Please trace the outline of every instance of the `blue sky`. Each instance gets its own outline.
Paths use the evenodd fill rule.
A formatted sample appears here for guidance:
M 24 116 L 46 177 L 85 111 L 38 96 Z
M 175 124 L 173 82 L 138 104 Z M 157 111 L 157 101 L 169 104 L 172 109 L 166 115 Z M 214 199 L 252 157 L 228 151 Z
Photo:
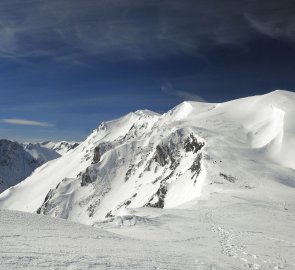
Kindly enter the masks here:
M 5 0 L 0 3 L 0 137 L 16 140 L 82 140 L 102 121 L 109 120 L 138 109 L 148 109 L 160 112 L 166 111 L 184 100 L 195 100 L 211 102 L 220 102 L 246 96 L 265 93 L 277 89 L 295 90 L 295 1 L 213 0 L 208 1 L 194 0 L 127 0 L 111 0 L 105 1 L 83 0 L 54 0 L 50 1 L 36 0 Z

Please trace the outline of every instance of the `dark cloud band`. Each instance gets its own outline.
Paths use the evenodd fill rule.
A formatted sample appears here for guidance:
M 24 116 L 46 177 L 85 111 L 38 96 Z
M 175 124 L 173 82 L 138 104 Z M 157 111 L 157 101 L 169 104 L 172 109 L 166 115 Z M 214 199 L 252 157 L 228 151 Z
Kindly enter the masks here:
M 140 59 L 150 57 L 159 58 L 182 53 L 193 54 L 206 48 L 226 44 L 233 44 L 240 45 L 258 34 L 266 35 L 273 38 L 284 37 L 292 42 L 295 34 L 294 1 L 265 0 L 261 1 L 232 0 L 224 1 L 217 0 L 211 1 L 184 0 L 140 1 L 136 0 L 122 1 L 115 0 L 103 1 L 86 0 L 82 1 L 75 0 L 31 1 L 12 0 L 0 2 L 0 56 L 8 58 L 53 57 L 57 59 L 71 60 L 93 55 L 108 55 Z

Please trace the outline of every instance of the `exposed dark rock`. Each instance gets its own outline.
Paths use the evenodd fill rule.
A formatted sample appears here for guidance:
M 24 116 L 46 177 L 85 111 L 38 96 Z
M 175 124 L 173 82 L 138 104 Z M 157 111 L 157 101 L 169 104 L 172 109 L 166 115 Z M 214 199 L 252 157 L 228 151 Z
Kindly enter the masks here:
M 88 185 L 88 184 L 93 182 L 92 178 L 91 178 L 89 173 L 89 169 L 87 168 L 84 173 L 83 173 L 81 178 L 82 178 L 81 182 L 81 186 L 85 186 Z
M 11 186 L 15 185 L 30 175 L 37 167 L 42 164 L 34 158 L 31 154 L 27 152 L 21 144 L 4 139 L 0 139 L 0 176 L 1 180 L 0 185 L 0 193 Z
M 164 166 L 169 164 L 170 162 L 170 169 L 174 170 L 179 164 L 178 160 L 177 162 L 174 156 L 175 156 L 179 153 L 176 151 L 173 156 L 173 154 L 169 147 L 165 145 L 158 145 L 157 144 L 156 149 L 153 159 L 161 166 Z
M 126 206 L 130 205 L 132 201 L 137 195 L 137 193 L 135 193 L 135 194 L 123 203 L 123 206 L 125 203 Z
M 224 174 L 225 173 L 222 173 L 218 174 L 226 180 L 232 183 L 235 183 L 237 180 L 237 178 L 233 176 Z
M 110 218 L 115 216 L 115 213 L 114 215 L 113 211 L 117 211 L 118 210 L 124 206 L 126 206 L 130 205 L 132 201 L 137 195 L 137 193 L 134 194 L 128 199 L 122 202 L 118 205 L 116 207 L 114 210 L 110 210 L 106 215 L 105 218 Z
M 191 135 L 186 139 L 185 138 L 184 144 L 184 148 L 186 152 L 191 152 L 196 153 L 204 147 L 205 143 L 203 142 L 198 142 L 197 138 L 195 138 L 193 134 L 189 134 Z
M 174 173 L 174 171 L 171 171 L 169 175 L 164 178 L 161 182 L 165 182 L 166 181 L 172 177 Z
M 175 160 L 177 159 L 172 158 L 172 161 L 170 167 L 171 170 L 175 170 L 179 165 L 180 164 L 180 160 Z
M 101 143 L 95 147 L 93 151 L 92 164 L 96 164 L 96 163 L 100 162 L 102 155 L 111 149 L 113 148 L 113 144 L 108 142 L 103 142 Z
M 96 205 L 94 204 L 90 204 L 88 208 L 87 207 L 88 214 L 89 212 L 89 217 L 92 217 L 94 213 Z
M 70 150 L 75 149 L 78 145 L 79 147 L 79 143 L 75 143 L 70 146 Z
M 161 176 L 157 177 L 152 183 L 154 184 L 160 180 L 161 178 Z
M 131 204 L 132 201 L 131 200 L 127 200 L 125 204 L 127 207 L 130 203 Z
M 129 179 L 133 171 L 134 165 L 130 165 L 130 166 L 125 175 L 125 181 L 126 183 Z
M 154 157 L 154 159 L 159 165 L 164 166 L 168 164 L 169 160 L 169 156 L 170 156 L 168 147 L 167 146 L 163 146 L 157 145 L 156 147 L 156 151 Z
M 151 170 L 151 166 L 153 159 L 152 159 L 150 160 L 149 160 L 147 165 L 144 170 L 145 171 L 150 171 Z
M 112 214 L 112 210 L 110 211 L 106 214 L 105 218 L 110 218 L 116 216 Z
M 195 178 L 194 183 L 195 184 L 196 184 L 197 178 L 201 171 L 201 164 L 202 154 L 199 153 L 191 166 L 190 169 L 193 175 L 192 174 L 192 179 Z
M 51 198 L 53 197 L 54 193 L 54 189 L 50 189 L 46 196 L 42 205 L 37 209 L 36 213 L 39 214 L 46 214 L 46 209 L 47 211 L 48 204 Z
M 99 162 L 101 158 L 100 149 L 99 145 L 98 147 L 97 145 L 94 149 L 94 154 L 92 162 L 92 164 L 95 164 Z
M 145 205 L 146 207 L 163 208 L 164 206 L 164 202 L 167 192 L 167 184 L 164 182 L 163 181 L 160 185 L 159 189 L 157 191 L 147 204 Z M 156 197 L 157 201 L 158 202 L 153 203 L 152 201 L 154 201 Z

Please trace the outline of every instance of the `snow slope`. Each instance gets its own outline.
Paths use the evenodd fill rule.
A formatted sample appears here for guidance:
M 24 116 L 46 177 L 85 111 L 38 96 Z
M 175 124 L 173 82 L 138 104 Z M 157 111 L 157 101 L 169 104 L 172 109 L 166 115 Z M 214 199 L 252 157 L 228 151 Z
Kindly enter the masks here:
M 42 146 L 40 143 L 23 143 L 24 150 L 27 152 L 41 165 L 49 161 L 57 158 L 61 156 L 60 154 L 53 150 Z
M 33 170 L 39 166 L 38 161 L 33 158 L 30 154 L 25 151 L 21 145 L 16 142 L 14 142 L 7 140 L 1 139 L 0 142 L 0 193 L 9 187 L 15 185 L 25 178 L 31 174 Z
M 98 223 L 93 227 L 40 215 L 34 215 L 29 213 L 0 210 L 0 269 L 6 270 L 15 269 L 129 269 L 191 270 L 244 270 L 250 269 L 273 270 L 295 270 L 295 259 L 294 249 L 295 245 L 294 228 L 295 223 L 294 204 L 291 210 L 286 210 L 280 205 L 275 205 L 264 202 L 263 199 L 250 202 L 240 198 L 223 197 L 217 194 L 213 194 L 211 200 L 202 200 L 191 209 L 167 209 L 145 208 L 134 210 L 129 210 L 129 215 L 116 217 L 113 221 Z
M 56 143 L 51 142 L 35 143 L 21 143 L 13 142 L 8 140 L 2 139 L 0 142 L 0 193 L 6 189 L 12 186 L 17 184 L 23 180 L 31 174 L 36 168 L 49 161 L 58 158 L 62 155 L 75 148 L 79 144 L 75 142 L 66 142 L 64 141 Z
M 47 148 L 53 150 L 57 153 L 62 156 L 63 155 L 69 151 L 77 147 L 80 144 L 77 142 L 62 141 L 58 142 L 47 141 L 39 143 L 41 147 Z
M 251 97 L 218 104 L 213 104 L 194 102 L 185 102 L 161 116 L 148 110 L 134 112 L 115 120 L 101 124 L 88 138 L 73 150 L 56 160 L 50 161 L 38 169 L 24 181 L 0 195 L 0 208 L 33 212 L 67 219 L 86 224 L 93 224 L 104 219 L 113 219 L 117 216 L 125 215 L 129 210 L 142 207 L 171 209 L 180 208 L 191 209 L 196 201 L 214 199 L 214 194 L 218 194 L 225 200 L 238 197 L 242 200 L 251 201 L 263 200 L 267 205 L 282 205 L 289 210 L 294 204 L 295 170 L 295 142 L 294 138 L 295 126 L 295 94 L 287 91 L 275 91 L 265 95 Z

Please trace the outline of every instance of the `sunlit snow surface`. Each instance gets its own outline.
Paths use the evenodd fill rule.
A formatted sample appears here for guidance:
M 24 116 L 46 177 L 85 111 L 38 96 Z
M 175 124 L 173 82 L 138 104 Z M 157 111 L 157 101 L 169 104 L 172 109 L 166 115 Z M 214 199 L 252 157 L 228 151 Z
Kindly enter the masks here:
M 213 203 L 206 201 L 201 202 L 190 210 L 176 210 L 148 209 L 134 210 L 126 216 L 115 218 L 111 223 L 99 223 L 92 227 L 50 217 L 4 210 L 0 210 L 0 269 L 170 269 L 221 269 L 225 270 L 236 269 L 295 269 L 295 245 L 294 228 L 295 220 L 294 211 L 285 210 L 283 206 L 270 204 L 257 200 L 250 203 L 244 199 L 232 198 L 228 201 L 221 200 L 217 194 Z
M 39 168 L 29 177 L 19 184 L 0 194 L 0 209 L 19 210 L 34 213 L 39 209 L 40 214 L 67 219 L 67 221 L 17 212 L 2 211 L 0 229 L 0 269 L 29 269 L 46 267 L 50 269 L 222 269 L 295 269 L 295 195 L 295 94 L 287 91 L 276 91 L 266 95 L 251 97 L 218 104 L 185 102 L 161 116 L 149 111 L 139 111 L 100 125 L 84 142 L 58 159 L 47 163 Z M 205 146 L 197 152 L 185 149 L 184 141 L 192 135 L 201 143 Z M 200 174 L 191 169 L 200 156 Z M 80 225 L 76 223 L 83 223 L 91 226 Z

